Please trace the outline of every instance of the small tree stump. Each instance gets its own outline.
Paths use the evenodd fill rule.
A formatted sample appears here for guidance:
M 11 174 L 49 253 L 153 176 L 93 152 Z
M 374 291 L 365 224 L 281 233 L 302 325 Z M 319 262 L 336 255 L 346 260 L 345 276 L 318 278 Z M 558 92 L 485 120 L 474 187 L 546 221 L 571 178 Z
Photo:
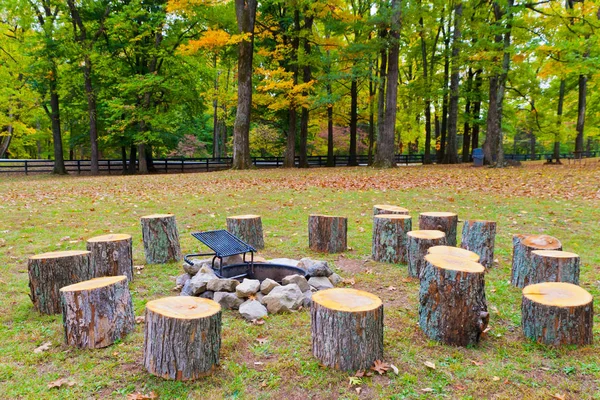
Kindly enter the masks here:
M 129 234 L 109 234 L 90 238 L 87 242 L 87 248 L 91 253 L 91 260 L 95 273 L 96 277 L 125 275 L 130 282 L 133 278 L 132 238 Z
M 409 215 L 409 210 L 405 208 L 397 206 L 391 205 L 374 205 L 373 208 L 373 213 L 374 215 L 385 214 L 390 214 Z
M 123 338 L 135 329 L 135 319 L 131 297 L 128 286 L 128 280 L 125 275 L 96 278 L 64 287 L 60 289 L 66 344 L 82 348 L 101 348 L 111 345 L 117 340 Z
M 577 254 L 569 252 L 554 250 L 535 250 L 531 252 L 531 270 L 529 284 L 548 282 L 566 282 L 579 285 L 580 263 L 580 258 Z
M 480 262 L 484 267 L 489 268 L 493 265 L 494 259 L 494 253 L 496 229 L 496 221 L 478 220 L 465 220 L 463 227 L 461 245 L 462 248 L 477 253 L 480 257 Z
M 416 230 L 407 233 L 407 243 L 408 275 L 412 277 L 419 277 L 420 272 L 425 265 L 424 257 L 426 256 L 429 248 L 435 246 L 446 244 L 446 238 L 444 232 L 436 230 Z
M 522 307 L 522 328 L 525 336 L 538 342 L 548 345 L 567 345 L 571 344 L 580 345 L 591 344 L 593 337 L 593 298 L 586 290 L 574 284 L 561 282 L 546 282 L 526 286 L 523 290 Z
M 255 248 L 256 250 L 260 250 L 264 248 L 264 241 L 261 217 L 258 215 L 241 215 L 239 216 L 227 217 L 227 230 L 234 235 Z
M 314 251 L 329 253 L 335 253 L 347 251 L 347 218 L 343 217 L 320 215 L 310 215 L 308 223 L 309 248 Z
M 149 264 L 158 264 L 181 260 L 182 256 L 179 241 L 179 237 L 175 217 L 173 214 L 155 214 L 153 215 L 143 216 L 141 219 L 142 232 L 146 262 Z
M 375 360 L 383 359 L 383 303 L 378 297 L 370 293 L 358 290 L 345 288 L 335 288 L 314 293 L 312 297 L 311 314 L 312 346 L 313 355 L 325 366 L 345 371 L 354 371 L 371 368 Z
M 43 314 L 59 314 L 62 310 L 60 300 L 60 288 L 71 284 L 90 279 L 94 277 L 94 272 L 90 260 L 90 251 L 59 251 L 35 255 L 29 258 L 28 265 L 30 297 L 36 310 Z
M 535 250 L 562 250 L 562 246 L 559 240 L 553 237 L 546 235 L 519 235 L 513 235 L 513 256 L 512 263 L 511 282 L 514 286 L 522 288 L 528 285 L 531 279 L 531 252 Z
M 433 246 L 428 249 L 428 254 L 435 254 L 445 256 L 461 257 L 474 262 L 479 262 L 481 256 L 471 251 L 456 247 L 441 245 L 439 246 Z
M 167 379 L 182 381 L 195 379 L 209 374 L 219 362 L 219 355 L 221 343 L 221 307 L 218 303 L 208 299 L 186 296 L 177 296 L 158 299 L 148 302 L 146 306 L 144 350 L 144 367 L 152 374 Z
M 425 257 L 427 264 L 421 272 L 419 319 L 420 326 L 426 335 L 430 338 L 450 345 L 465 346 L 478 343 L 482 332 L 486 329 L 489 319 L 486 302 L 484 286 L 484 280 L 485 268 L 480 264 L 464 258 L 430 254 Z
M 419 230 L 438 230 L 444 232 L 446 235 L 446 244 L 450 246 L 457 246 L 457 228 L 458 218 L 457 214 L 449 212 L 424 212 L 419 215 Z
M 412 225 L 410 216 L 398 214 L 380 214 L 374 216 L 373 223 L 372 250 L 372 256 L 375 261 L 393 263 L 407 263 L 407 232 L 411 231 Z

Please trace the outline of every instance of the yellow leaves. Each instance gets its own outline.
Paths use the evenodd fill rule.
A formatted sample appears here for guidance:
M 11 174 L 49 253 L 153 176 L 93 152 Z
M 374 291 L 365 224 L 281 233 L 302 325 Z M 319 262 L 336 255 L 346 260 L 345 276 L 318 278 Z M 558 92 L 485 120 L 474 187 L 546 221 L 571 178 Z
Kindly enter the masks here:
M 194 54 L 200 49 L 202 49 L 214 52 L 218 51 L 224 47 L 234 45 L 248 38 L 250 34 L 239 34 L 231 35 L 226 31 L 219 29 L 208 29 L 199 39 L 190 41 L 185 45 L 180 48 L 180 53 L 185 54 Z
M 212 6 L 220 4 L 224 4 L 229 1 L 223 0 L 169 0 L 167 6 L 167 12 L 180 12 L 193 11 L 194 8 L 200 6 Z
M 526 59 L 526 55 L 522 54 L 515 54 L 514 56 L 513 54 L 512 61 L 515 63 L 521 63 Z

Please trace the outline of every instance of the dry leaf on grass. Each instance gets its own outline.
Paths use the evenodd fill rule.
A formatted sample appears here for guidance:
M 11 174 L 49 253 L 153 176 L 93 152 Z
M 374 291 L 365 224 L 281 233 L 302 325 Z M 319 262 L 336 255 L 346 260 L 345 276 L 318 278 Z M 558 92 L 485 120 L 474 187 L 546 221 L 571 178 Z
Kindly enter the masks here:
M 421 389 L 422 392 L 429 393 L 434 392 L 434 389 L 432 388 L 428 388 L 430 387 Z
M 374 364 L 371 368 L 371 370 L 378 372 L 381 375 L 388 371 L 390 368 L 389 364 L 386 363 L 380 360 L 375 360 Z
M 355 285 L 355 280 L 352 278 L 345 278 L 347 279 L 343 279 L 342 282 L 344 284 L 351 285 Z
M 429 361 L 425 361 L 424 364 L 428 369 L 435 370 L 436 368 L 436 367 L 435 363 Z
M 566 399 L 565 395 L 559 394 L 557 393 L 551 396 L 555 399 L 561 400 L 565 400 Z
M 481 366 L 485 364 L 482 362 L 470 359 L 469 361 L 473 364 L 477 366 Z
M 255 319 L 250 322 L 254 325 L 261 325 L 265 324 L 265 321 L 262 319 Z
M 44 343 L 32 351 L 36 354 L 42 353 L 43 352 L 49 350 L 52 344 L 51 342 L 46 342 Z
M 145 323 L 145 316 L 136 316 L 135 319 L 135 323 L 139 324 L 141 323 Z
M 47 387 L 50 389 L 55 388 L 59 388 L 65 385 L 71 387 L 75 385 L 75 382 L 72 381 L 66 378 L 60 378 L 56 380 L 49 383 L 48 383 Z
M 147 395 L 137 392 L 136 393 L 128 394 L 127 396 L 127 400 L 149 400 L 158 399 L 158 397 L 155 392 L 151 392 Z
M 268 338 L 266 337 L 260 337 L 260 336 L 256 338 L 256 340 L 259 344 L 263 345 L 261 344 L 266 344 L 268 342 Z
M 349 387 L 362 385 L 363 382 L 361 378 L 355 376 L 351 376 L 350 378 L 349 376 Z
M 386 289 L 389 291 L 393 291 L 397 290 L 397 288 L 393 286 L 390 286 Z
M 398 375 L 399 374 L 399 370 L 395 365 L 391 364 L 389 365 L 392 370 L 393 370 L 394 374 Z
M 360 394 L 362 390 L 362 388 L 360 387 L 356 387 L 355 390 L 358 395 L 360 395 Z

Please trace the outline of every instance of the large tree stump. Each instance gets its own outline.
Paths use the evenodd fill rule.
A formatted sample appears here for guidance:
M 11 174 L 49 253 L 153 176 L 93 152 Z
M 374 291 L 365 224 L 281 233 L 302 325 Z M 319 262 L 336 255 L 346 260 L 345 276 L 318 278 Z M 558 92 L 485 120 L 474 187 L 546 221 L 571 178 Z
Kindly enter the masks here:
M 450 246 L 456 246 L 457 242 L 457 228 L 458 218 L 457 214 L 449 212 L 424 212 L 419 215 L 419 230 L 438 230 L 444 232 L 446 235 L 446 243 Z
M 174 214 L 155 214 L 153 215 L 143 216 L 141 219 L 142 232 L 146 262 L 149 264 L 158 264 L 181 260 L 182 256 L 179 241 L 179 236 Z
M 480 257 L 480 262 L 484 267 L 489 268 L 493 265 L 494 259 L 494 253 L 496 229 L 496 221 L 478 220 L 465 220 L 463 227 L 461 245 L 462 248 L 477 253 Z
M 309 245 L 310 249 L 317 252 L 334 253 L 343 252 L 347 250 L 347 218 L 343 217 L 320 215 L 310 215 L 308 223 Z
M 465 346 L 478 343 L 482 332 L 486 329 L 489 319 L 486 302 L 484 286 L 485 269 L 481 264 L 458 257 L 430 254 L 425 257 L 427 264 L 421 272 L 419 318 L 420 325 L 425 334 L 430 338 L 450 345 Z
M 237 216 L 227 217 L 227 230 L 234 235 L 255 248 L 256 250 L 260 250 L 264 248 L 264 241 L 261 217 L 258 215 L 241 215 Z
M 385 214 L 390 214 L 409 215 L 409 210 L 405 208 L 397 206 L 391 205 L 374 205 L 373 208 L 373 213 L 374 215 Z
M 82 348 L 100 348 L 108 346 L 118 340 L 123 338 L 135 329 L 135 319 L 131 297 L 128 286 L 128 279 L 125 275 L 96 278 L 64 287 L 60 289 L 66 344 Z
M 513 256 L 512 263 L 511 282 L 514 286 L 522 288 L 528 285 L 531 279 L 531 252 L 535 250 L 562 250 L 562 246 L 559 240 L 553 237 L 546 235 L 522 235 L 518 234 L 513 236 Z
M 91 253 L 91 260 L 95 273 L 96 277 L 125 275 L 130 282 L 133 278 L 132 238 L 129 234 L 109 234 L 90 238 L 87 242 L 87 248 Z
M 434 254 L 448 256 L 458 257 L 465 258 L 471 261 L 476 262 L 480 262 L 480 256 L 474 252 L 461 248 L 449 246 L 441 245 L 439 246 L 433 246 L 428 249 L 428 254 Z
M 346 288 L 338 288 L 316 292 L 312 297 L 311 314 L 312 348 L 313 355 L 325 366 L 346 371 L 354 371 L 371 368 L 375 360 L 383 359 L 383 303 L 378 297 L 370 293 L 358 290 Z
M 407 215 L 395 214 L 380 214 L 374 216 L 373 221 L 372 250 L 372 256 L 375 261 L 393 263 L 407 263 L 407 234 L 412 228 L 411 217 Z
M 158 299 L 148 302 L 146 306 L 144 350 L 144 367 L 152 374 L 167 379 L 183 381 L 195 379 L 209 374 L 219 362 L 219 355 L 221 343 L 221 307 L 218 303 L 208 299 L 186 296 L 177 296 Z
M 535 250 L 531 252 L 531 268 L 529 284 L 548 282 L 566 282 L 578 285 L 580 272 L 580 258 L 577 254 L 565 251 L 551 250 Z
M 571 344 L 580 345 L 591 344 L 593 337 L 593 297 L 584 289 L 571 283 L 557 282 L 546 282 L 526 286 L 523 290 L 522 307 L 522 328 L 525 336 L 538 342 L 548 345 L 566 345 Z
M 90 251 L 62 251 L 46 253 L 35 255 L 29 258 L 28 265 L 30 296 L 34 306 L 40 313 L 47 314 L 56 314 L 62 311 L 60 300 L 60 288 L 78 282 L 88 280 L 94 277 L 94 272 L 90 260 Z
M 407 255 L 408 275 L 412 277 L 419 277 L 420 272 L 425 265 L 425 260 L 424 258 L 427 254 L 430 247 L 446 244 L 446 238 L 444 232 L 436 230 L 416 230 L 407 233 Z

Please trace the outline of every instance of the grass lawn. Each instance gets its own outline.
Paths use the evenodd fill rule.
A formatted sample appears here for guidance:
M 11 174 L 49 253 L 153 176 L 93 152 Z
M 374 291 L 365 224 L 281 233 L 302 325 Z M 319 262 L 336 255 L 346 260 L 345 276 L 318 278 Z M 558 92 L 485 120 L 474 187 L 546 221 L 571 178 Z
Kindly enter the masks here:
M 511 237 L 515 233 L 545 233 L 561 239 L 564 249 L 580 254 L 582 262 L 581 285 L 598 299 L 600 274 L 600 163 L 588 161 L 588 165 L 543 166 L 534 162 L 522 168 L 497 169 L 441 166 L 400 168 L 390 171 L 356 168 L 293 170 L 267 170 L 176 175 L 88 177 L 0 176 L 0 398 L 125 398 L 129 394 L 154 392 L 159 398 L 238 399 L 420 398 L 577 399 L 600 398 L 600 324 L 597 317 L 594 325 L 595 345 L 583 347 L 549 348 L 523 339 L 520 326 L 521 290 L 510 286 Z M 329 260 L 343 278 L 354 278 L 354 287 L 375 293 L 385 301 L 385 361 L 398 367 L 399 374 L 365 377 L 349 385 L 350 374 L 323 368 L 311 356 L 310 317 L 306 310 L 285 315 L 272 315 L 262 327 L 245 322 L 237 312 L 224 311 L 220 368 L 211 376 L 192 382 L 170 382 L 151 376 L 142 367 L 143 324 L 119 344 L 93 351 L 65 347 L 61 316 L 43 316 L 34 311 L 28 293 L 27 257 L 42 252 L 85 248 L 86 238 L 111 232 L 133 234 L 135 265 L 144 265 L 139 219 L 142 215 L 168 212 L 176 214 L 184 254 L 201 250 L 191 231 L 224 228 L 227 215 L 253 213 L 262 215 L 266 247 L 261 256 L 299 258 L 307 256 Z M 500 263 L 485 276 L 491 330 L 477 348 L 451 348 L 428 340 L 418 327 L 418 281 L 407 277 L 406 266 L 370 262 L 372 205 L 385 202 L 409 208 L 416 227 L 419 211 L 454 211 L 461 219 L 480 218 L 497 220 L 496 257 Z M 349 217 L 348 243 L 351 250 L 341 255 L 317 255 L 308 249 L 307 219 L 309 213 L 330 213 Z M 173 294 L 174 278 L 183 272 L 180 263 L 146 266 L 131 285 L 136 315 L 143 315 L 146 301 Z M 50 389 L 47 384 L 63 377 L 75 384 Z M 49 350 L 37 354 L 32 351 L 45 342 L 52 342 Z M 436 369 L 426 368 L 425 361 L 435 363 Z M 269 338 L 265 343 L 256 342 L 258 336 Z

